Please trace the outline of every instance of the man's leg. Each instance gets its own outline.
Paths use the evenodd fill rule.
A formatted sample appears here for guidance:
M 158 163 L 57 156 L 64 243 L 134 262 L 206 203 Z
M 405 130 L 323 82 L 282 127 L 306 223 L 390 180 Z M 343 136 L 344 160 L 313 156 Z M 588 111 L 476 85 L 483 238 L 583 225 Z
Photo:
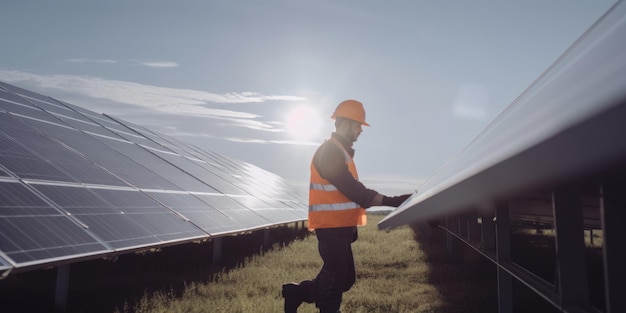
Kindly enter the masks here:
M 353 254 L 350 245 L 349 250 L 349 260 L 347 261 L 347 265 L 346 278 L 344 287 L 343 292 L 345 292 L 351 289 L 351 288 L 354 284 L 356 280 L 356 271 L 353 256 Z
M 353 233 L 351 228 L 339 228 L 337 229 L 322 229 L 315 231 L 318 238 L 318 246 L 320 255 L 324 263 L 322 268 L 316 279 L 316 289 L 315 298 L 316 306 L 324 313 L 328 312 L 335 313 L 339 311 L 342 299 L 342 294 L 347 285 L 352 285 L 355 281 L 349 276 L 354 276 L 354 266 L 352 258 L 351 245 L 353 237 Z
M 302 302 L 313 303 L 314 301 L 313 297 L 315 290 L 315 280 L 306 280 L 299 283 L 288 283 L 283 285 L 282 290 L 282 295 L 285 299 L 284 305 L 284 309 L 285 313 L 296 313 L 299 306 Z

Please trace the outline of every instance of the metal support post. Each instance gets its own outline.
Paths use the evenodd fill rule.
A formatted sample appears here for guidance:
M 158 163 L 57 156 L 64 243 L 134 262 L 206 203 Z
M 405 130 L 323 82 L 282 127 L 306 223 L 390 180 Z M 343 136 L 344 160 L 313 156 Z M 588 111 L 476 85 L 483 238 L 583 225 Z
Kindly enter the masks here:
M 459 237 L 468 240 L 469 238 L 468 219 L 469 219 L 467 214 L 465 213 L 464 213 L 459 215 L 459 220 L 458 233 Z
M 626 269 L 623 264 L 626 264 L 626 249 L 624 249 L 624 241 L 626 238 L 626 228 L 623 224 L 626 217 L 626 184 L 613 182 L 608 182 L 602 186 L 601 195 L 601 218 L 603 234 L 604 274 L 606 300 L 606 313 L 626 312 L 626 298 L 623 294 L 623 286 L 626 279 Z
M 471 211 L 470 211 L 467 219 L 467 223 L 468 233 L 467 240 L 474 245 L 480 245 L 481 233 L 480 225 L 478 221 L 478 214 L 477 210 L 473 210 Z
M 264 230 L 263 247 L 264 249 L 268 249 L 271 245 L 271 231 L 270 229 L 266 229 Z
M 558 189 L 553 192 L 552 199 L 556 237 L 556 254 L 558 285 L 561 303 L 561 307 L 568 311 L 580 308 L 586 309 L 590 307 L 589 291 L 584 236 L 583 209 L 582 196 L 580 190 L 576 189 Z
M 57 269 L 56 285 L 55 296 L 55 310 L 58 312 L 62 312 L 66 311 L 67 305 L 67 298 L 69 285 L 69 281 L 70 265 L 66 264 L 67 265 L 60 265 Z
M 222 237 L 216 237 L 218 238 L 213 238 L 213 262 L 216 263 L 220 261 L 222 257 L 222 249 L 223 241 Z
M 511 235 L 510 231 L 509 208 L 510 206 L 508 202 L 505 202 L 496 204 L 496 256 L 498 265 L 497 269 L 498 291 L 498 307 L 499 313 L 513 313 L 512 296 L 512 276 L 502 268 L 502 264 L 510 261 L 511 254 L 510 243 L 510 239 Z
M 458 229 L 459 217 L 457 216 L 448 216 L 446 219 L 446 226 L 447 230 L 446 235 L 446 247 L 447 255 L 450 260 L 456 260 L 460 259 L 460 254 L 461 256 L 460 249 L 461 249 L 459 241 L 451 232 L 458 233 Z
M 495 244 L 495 226 L 493 213 L 487 213 L 481 212 L 480 216 L 481 222 L 481 242 L 482 246 L 481 247 L 483 250 L 495 252 L 496 245 Z

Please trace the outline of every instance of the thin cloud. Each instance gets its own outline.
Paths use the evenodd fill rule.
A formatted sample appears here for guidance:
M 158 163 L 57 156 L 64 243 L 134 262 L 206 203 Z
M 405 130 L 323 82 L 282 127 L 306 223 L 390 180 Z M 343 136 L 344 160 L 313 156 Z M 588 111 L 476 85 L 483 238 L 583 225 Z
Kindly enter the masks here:
M 161 62 L 142 62 L 141 65 L 149 67 L 160 68 L 169 68 L 178 67 L 179 65 L 178 63 L 169 61 L 165 61 Z
M 259 130 L 273 132 L 285 132 L 285 129 L 276 128 L 271 124 L 275 124 L 275 123 L 259 121 L 257 120 L 250 120 L 222 118 L 224 120 L 228 121 L 228 123 L 220 123 L 221 125 L 225 125 L 246 128 L 255 130 Z M 260 116 L 255 116 L 258 117 Z
M 256 103 L 274 100 L 287 101 L 303 101 L 307 98 L 285 95 L 263 95 L 259 93 L 251 92 L 216 94 L 197 90 L 169 88 L 115 80 L 108 80 L 96 77 L 72 75 L 40 75 L 27 72 L 0 70 L 0 79 L 11 83 L 22 82 L 31 84 L 41 88 L 46 88 L 73 94 L 78 94 L 94 98 L 105 99 L 116 102 L 140 106 L 176 114 L 193 115 L 203 114 L 208 116 L 253 118 L 258 116 L 249 113 L 227 110 L 205 108 L 208 103 L 230 104 L 239 103 Z
M 64 62 L 73 63 L 95 63 L 110 64 L 114 64 L 118 62 L 116 60 L 106 59 L 97 59 L 79 58 L 72 58 L 63 60 Z
M 317 142 L 305 141 L 282 140 L 268 140 L 253 138 L 228 137 L 221 138 L 221 139 L 233 142 L 241 143 L 245 143 L 268 144 L 275 144 L 296 145 L 317 146 L 321 143 Z
M 242 128 L 258 131 L 277 133 L 286 131 L 281 127 L 282 123 L 274 121 L 263 121 L 260 115 L 248 112 L 211 107 L 211 103 L 227 104 L 242 103 L 258 103 L 277 100 L 286 101 L 301 101 L 306 99 L 298 96 L 268 95 L 252 92 L 217 94 L 198 90 L 167 88 L 124 81 L 108 80 L 95 77 L 71 75 L 41 75 L 25 72 L 0 70 L 0 80 L 10 83 L 22 83 L 36 88 L 53 90 L 58 93 L 65 94 L 75 99 L 82 97 L 88 97 L 92 100 L 80 100 L 87 102 L 100 99 L 114 103 L 127 104 L 148 109 L 152 111 L 169 115 L 210 118 L 218 121 L 217 125 Z M 256 143 L 309 144 L 298 142 L 284 142 L 260 140 Z M 114 112 L 106 112 L 115 115 Z

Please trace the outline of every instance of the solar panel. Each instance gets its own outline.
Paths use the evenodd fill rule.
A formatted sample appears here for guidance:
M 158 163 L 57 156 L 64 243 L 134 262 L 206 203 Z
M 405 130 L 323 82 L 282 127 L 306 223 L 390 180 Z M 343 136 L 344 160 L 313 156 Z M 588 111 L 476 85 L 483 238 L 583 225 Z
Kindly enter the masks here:
M 0 113 L 0 125 L 2 125 L 2 129 L 0 129 L 0 163 L 8 170 L 18 177 L 26 179 L 35 179 L 72 182 L 76 181 L 60 169 L 28 148 L 30 142 L 46 141 L 41 135 L 33 129 L 22 123 L 8 114 L 4 113 Z M 9 136 L 6 132 L 20 135 L 17 139 Z M 19 138 L 31 138 L 24 143 L 19 141 Z
M 0 271 L 4 271 L 3 272 L 7 270 L 12 269 L 12 265 L 5 259 L 6 258 L 0 255 Z M 1 278 L 4 275 L 0 275 Z
M 172 183 L 175 187 L 165 188 L 168 190 L 184 190 L 198 192 L 212 192 L 217 193 L 218 191 L 210 187 L 196 178 L 185 173 L 178 168 L 157 156 L 154 151 L 147 150 L 133 143 L 126 141 L 106 140 L 105 143 L 133 160 L 140 160 L 141 164 L 146 168 Z
M 169 162 L 178 168 L 201 181 L 203 181 L 213 189 L 221 193 L 240 195 L 247 194 L 243 190 L 227 182 L 220 177 L 194 163 L 188 159 L 182 156 L 160 150 L 155 150 L 154 153 L 161 158 Z
M 233 234 L 306 219 L 306 203 L 279 177 L 249 164 L 206 151 L 131 123 L 92 112 L 68 103 L 0 82 L 0 271 L 28 268 L 38 264 L 113 254 L 205 239 L 218 235 Z
M 197 172 L 196 166 L 198 166 L 205 170 L 199 173 L 206 175 L 203 179 L 214 184 L 213 188 L 225 194 L 250 195 L 271 197 L 275 195 L 262 192 L 269 186 L 274 186 L 273 180 L 267 180 L 257 179 L 254 184 L 246 184 L 244 176 L 243 168 L 227 171 L 225 167 L 219 164 L 216 160 L 209 157 L 200 152 L 195 150 L 175 139 L 165 135 L 153 133 L 142 127 L 131 124 L 126 125 L 140 133 L 149 137 L 155 142 L 180 156 L 186 158 L 181 165 L 187 167 L 189 171 Z M 180 162 L 178 158 L 171 162 Z M 256 174 L 262 174 L 262 171 Z
M 569 179 L 621 162 L 626 156 L 626 141 L 622 139 L 625 132 L 626 108 L 626 40 L 625 5 L 617 5 L 582 36 L 540 77 L 498 116 L 473 142 L 452 158 L 434 175 L 420 187 L 420 191 L 379 223 L 382 228 L 393 227 L 431 216 L 462 209 L 472 205 L 477 206 L 525 189 Z
M 93 188 L 91 191 L 109 203 L 118 210 L 122 210 L 121 213 L 160 240 L 165 242 L 172 241 L 190 240 L 200 238 L 208 238 L 207 234 L 189 222 L 181 215 L 167 208 L 144 193 L 136 190 L 117 190 Z
M 23 184 L 17 181 L 0 181 L 0 251 L 17 266 L 22 266 L 34 263 L 42 263 L 65 258 L 75 258 L 79 256 L 106 252 L 110 250 L 99 242 L 77 223 L 42 199 Z
M 91 161 L 106 169 L 120 179 L 129 184 L 138 188 L 157 189 L 177 189 L 177 187 L 162 177 L 149 170 L 145 167 L 114 149 L 102 143 L 106 139 L 100 138 L 94 138 L 78 130 L 61 127 L 57 124 L 44 123 L 36 121 L 27 121 L 36 128 L 75 150 L 79 152 Z
M 0 109 L 22 116 L 26 116 L 39 119 L 52 121 L 53 117 L 49 114 L 43 111 L 29 103 L 22 98 L 5 90 L 0 90 Z
M 112 128 L 114 131 L 127 140 L 132 141 L 138 144 L 153 150 L 157 150 L 169 152 L 173 152 L 163 146 L 147 137 L 143 134 L 138 132 L 139 127 L 128 127 L 132 123 L 109 117 L 114 121 L 116 121 L 119 125 Z
M 253 229 L 273 225 L 270 221 L 258 213 L 250 209 L 234 199 L 234 198 L 222 195 L 193 194 L 198 198 L 212 207 L 217 209 L 224 214 L 234 219 L 243 225 L 247 229 Z
M 207 236 L 191 224 L 139 192 L 131 190 L 110 190 L 77 186 L 34 185 L 34 187 L 53 202 L 87 226 L 97 237 L 115 249 L 128 249 L 179 239 L 188 240 Z
M 216 173 L 233 184 L 238 186 L 249 194 L 255 196 L 275 199 L 278 198 L 288 198 L 294 200 L 298 200 L 304 207 L 309 202 L 303 195 L 287 184 L 285 180 L 278 176 L 248 163 L 232 159 L 189 145 L 183 143 L 173 138 L 167 139 L 183 149 L 188 151 L 196 157 L 204 162 L 202 166 Z
M 296 210 L 297 206 L 292 207 L 292 203 L 286 203 L 275 199 L 265 198 L 259 198 L 251 196 L 244 197 L 237 197 L 235 200 L 250 208 L 267 219 L 277 224 L 291 222 L 303 218 L 294 213 Z
M 12 128 L 14 127 L 4 127 L 3 131 L 18 142 L 27 147 L 35 154 L 41 158 L 49 162 L 75 180 L 79 182 L 91 184 L 114 185 L 121 186 L 126 184 L 99 166 L 83 157 L 79 154 L 62 145 L 59 141 L 54 140 L 42 133 L 28 127 Z M 60 127 L 64 126 L 56 123 Z
M 156 192 L 148 192 L 149 195 L 165 205 L 188 219 L 195 225 L 212 235 L 217 235 L 225 233 L 242 231 L 246 230 L 246 226 L 234 217 L 229 216 L 228 214 L 209 205 L 201 200 L 197 197 L 188 193 Z

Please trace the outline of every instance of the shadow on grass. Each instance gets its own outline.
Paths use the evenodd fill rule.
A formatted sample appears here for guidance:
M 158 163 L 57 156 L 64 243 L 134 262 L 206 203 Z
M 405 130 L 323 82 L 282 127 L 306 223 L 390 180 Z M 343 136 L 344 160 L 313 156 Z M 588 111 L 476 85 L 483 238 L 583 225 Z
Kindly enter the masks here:
M 461 243 L 462 250 L 459 257 L 451 258 L 446 251 L 446 234 L 443 230 L 420 224 L 412 227 L 417 241 L 426 255 L 431 271 L 429 275 L 429 282 L 436 286 L 446 302 L 446 312 L 469 313 L 473 312 L 494 313 L 498 312 L 498 300 L 497 267 L 473 249 Z M 549 236 L 517 232 L 513 232 L 511 238 L 511 260 L 529 270 L 553 285 L 555 281 L 555 251 L 554 238 Z M 513 312 L 553 313 L 560 312 L 556 308 L 516 280 L 513 280 Z M 593 305 L 602 310 L 604 306 L 603 301 L 604 297 L 601 248 L 587 248 L 587 263 L 589 272 L 590 298 Z
M 214 280 L 217 273 L 226 272 L 243 264 L 246 259 L 263 252 L 264 231 L 258 231 L 246 235 L 223 237 L 222 257 L 219 262 L 213 263 L 213 242 L 192 243 L 168 247 L 156 252 L 141 254 L 132 254 L 122 255 L 114 262 L 99 259 L 72 264 L 70 268 L 70 275 L 67 312 L 77 312 L 110 313 L 116 310 L 130 312 L 143 295 L 157 291 L 181 296 L 187 284 L 194 282 L 205 282 Z M 2 304 L 2 312 L 10 313 L 29 312 L 51 312 L 54 308 L 56 269 L 49 269 L 13 274 L 0 281 L 0 300 Z M 276 245 L 287 245 L 294 241 L 304 239 L 308 234 L 308 230 L 289 227 L 272 228 L 269 247 Z
M 425 224 L 419 224 L 412 227 L 415 239 L 426 256 L 426 260 L 430 269 L 428 277 L 429 283 L 435 286 L 447 305 L 441 312 L 458 313 L 498 313 L 497 296 L 496 273 L 495 265 L 485 260 L 475 251 L 468 247 L 462 247 L 461 258 L 450 258 L 446 251 L 446 241 L 445 232 L 440 229 L 431 227 Z

